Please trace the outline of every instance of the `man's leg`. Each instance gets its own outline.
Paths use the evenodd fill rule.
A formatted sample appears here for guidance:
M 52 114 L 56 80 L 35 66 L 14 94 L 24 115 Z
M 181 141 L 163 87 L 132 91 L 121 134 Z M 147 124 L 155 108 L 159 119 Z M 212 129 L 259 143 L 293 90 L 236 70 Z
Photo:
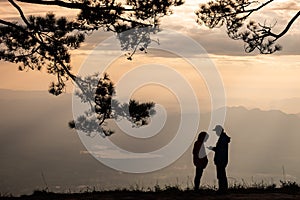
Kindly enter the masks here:
M 197 190 L 199 189 L 200 185 L 200 181 L 203 173 L 203 169 L 198 167 L 196 167 L 196 172 L 194 180 L 194 189 Z
M 224 166 L 217 166 L 217 175 L 219 186 L 219 191 L 221 192 L 225 192 L 228 188 L 228 184 L 226 172 L 226 167 Z

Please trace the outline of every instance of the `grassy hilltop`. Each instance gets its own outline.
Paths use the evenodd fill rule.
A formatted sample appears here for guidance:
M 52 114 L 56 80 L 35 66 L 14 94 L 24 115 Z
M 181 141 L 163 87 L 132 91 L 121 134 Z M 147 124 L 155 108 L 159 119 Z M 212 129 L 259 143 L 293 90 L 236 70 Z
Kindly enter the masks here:
M 164 200 L 191 199 L 189 200 L 204 199 L 211 200 L 218 199 L 243 200 L 250 199 L 273 200 L 296 199 L 300 199 L 300 186 L 294 182 L 282 182 L 279 187 L 274 184 L 270 185 L 266 185 L 262 183 L 246 187 L 242 185 L 234 185 L 228 189 L 228 193 L 224 194 L 218 194 L 215 188 L 203 188 L 199 191 L 195 191 L 189 188 L 182 189 L 178 186 L 166 186 L 162 188 L 158 185 L 151 189 L 132 188 L 130 189 L 120 189 L 109 191 L 97 191 L 94 189 L 87 189 L 86 191 L 78 193 L 56 193 L 45 190 L 34 191 L 32 195 L 24 195 L 17 197 L 9 195 L 2 195 L 0 199 L 6 199 L 11 200 L 15 199 L 22 200 L 48 200 L 52 199 L 59 200 L 94 200 L 99 199 L 103 200 L 124 199 L 157 199 Z

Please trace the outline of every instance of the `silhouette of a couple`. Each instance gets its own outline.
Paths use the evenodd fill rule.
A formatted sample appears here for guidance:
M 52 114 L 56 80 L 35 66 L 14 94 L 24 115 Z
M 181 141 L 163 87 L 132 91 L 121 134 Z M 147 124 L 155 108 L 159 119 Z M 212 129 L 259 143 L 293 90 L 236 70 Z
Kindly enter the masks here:
M 217 125 L 213 130 L 219 138 L 217 142 L 215 147 L 206 147 L 210 150 L 214 151 L 214 164 L 216 165 L 217 177 L 219 186 L 218 191 L 220 193 L 224 193 L 228 190 L 228 185 L 226 173 L 226 167 L 228 163 L 228 148 L 230 141 L 230 137 L 228 137 L 221 125 Z M 194 181 L 194 189 L 198 191 L 200 184 L 200 180 L 202 176 L 203 171 L 206 167 L 208 163 L 208 159 L 206 153 L 204 142 L 206 142 L 209 136 L 208 133 L 203 131 L 203 132 L 199 133 L 197 141 L 194 143 L 193 154 L 193 162 L 196 168 L 196 171 Z

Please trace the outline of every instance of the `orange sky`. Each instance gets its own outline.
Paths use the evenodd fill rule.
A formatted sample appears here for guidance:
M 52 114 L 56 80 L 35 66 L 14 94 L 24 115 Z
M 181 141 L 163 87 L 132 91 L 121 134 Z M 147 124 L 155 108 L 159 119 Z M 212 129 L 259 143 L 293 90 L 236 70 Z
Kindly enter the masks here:
M 298 77 L 300 73 L 299 41 L 295 40 L 300 34 L 300 19 L 295 23 L 289 33 L 280 41 L 284 48 L 280 54 L 256 56 L 252 54 L 245 54 L 243 51 L 242 42 L 233 41 L 227 38 L 225 31 L 221 29 L 211 30 L 207 30 L 207 28 L 198 26 L 195 22 L 195 17 L 193 12 L 197 7 L 198 1 L 186 1 L 185 5 L 174 10 L 175 14 L 162 20 L 162 27 L 173 29 L 192 37 L 205 48 L 219 71 L 224 82 L 227 98 L 227 103 L 229 106 L 240 105 L 251 107 L 259 107 L 265 109 L 281 109 L 290 113 L 300 112 L 299 104 L 284 106 L 278 106 L 284 103 L 287 99 L 298 98 L 300 104 L 300 80 Z M 42 72 L 18 72 L 16 65 L 0 61 L 0 88 L 6 89 L 23 90 L 47 90 L 50 81 L 54 78 Z M 104 38 L 111 35 L 98 33 L 89 37 L 83 47 L 72 52 L 72 65 L 75 73 L 79 69 L 82 63 L 95 46 Z M 280 10 L 276 10 L 279 6 L 288 5 L 289 1 L 281 1 L 272 5 L 272 8 L 265 9 L 262 17 L 269 18 L 270 21 L 278 20 L 283 23 L 287 21 L 293 15 L 295 7 L 286 7 L 284 11 Z M 70 15 L 75 15 L 67 9 L 57 9 L 56 7 L 34 6 L 21 4 L 26 14 L 43 14 L 49 11 L 54 11 L 60 16 L 65 14 Z M 0 2 L 0 17 L 6 19 L 18 17 L 16 11 L 6 2 Z M 174 59 L 157 57 L 163 63 L 169 63 L 170 67 L 174 67 Z M 147 60 L 154 59 L 150 50 L 147 56 L 143 56 L 143 62 L 147 63 Z M 72 92 L 72 84 L 67 91 Z M 183 64 L 177 61 L 176 65 Z M 193 74 L 190 70 L 188 73 Z

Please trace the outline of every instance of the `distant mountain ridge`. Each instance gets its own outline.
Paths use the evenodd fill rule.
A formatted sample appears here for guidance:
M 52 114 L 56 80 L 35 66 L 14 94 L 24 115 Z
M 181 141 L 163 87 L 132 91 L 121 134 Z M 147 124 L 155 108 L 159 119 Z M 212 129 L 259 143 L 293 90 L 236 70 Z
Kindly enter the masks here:
M 47 91 L 30 91 L 20 90 L 2 89 L 0 87 L 0 99 L 22 99 L 47 98 L 51 98 L 54 100 L 63 97 L 69 98 L 73 95 L 70 93 L 64 93 L 59 96 L 58 97 L 51 94 Z M 278 111 L 288 115 L 290 114 L 286 112 L 279 109 L 269 109 L 251 108 L 247 108 L 247 106 L 240 105 L 238 106 L 227 106 L 226 109 L 234 109 L 238 108 L 247 110 L 248 111 L 258 110 L 264 112 L 272 111 L 273 112 Z M 281 102 L 282 105 L 286 100 L 286 103 L 287 107 L 290 104 L 295 103 L 295 104 L 299 102 L 299 108 L 300 106 L 300 98 L 288 98 L 290 99 L 285 99 L 281 101 L 277 101 L 276 102 L 278 103 L 273 102 L 273 104 L 279 104 L 279 102 Z M 299 113 L 295 113 L 295 114 L 300 116 L 300 111 Z
M 86 150 L 78 137 L 76 131 L 69 129 L 67 124 L 72 118 L 72 100 L 70 94 L 63 94 L 59 98 L 42 91 L 33 92 L 23 91 L 0 90 L 0 156 L 1 160 L 0 181 L 0 192 L 26 193 L 31 192 L 38 187 L 43 189 L 44 185 L 40 175 L 42 170 L 50 188 L 69 189 L 84 185 L 107 187 L 116 187 L 124 185 L 131 186 L 142 180 L 142 186 L 155 185 L 157 182 L 162 185 L 176 183 L 176 177 L 184 184 L 193 177 L 194 169 L 191 158 L 191 148 L 178 160 L 170 166 L 156 172 L 145 174 L 129 174 L 118 172 L 107 167 L 100 163 L 88 154 L 81 154 Z M 282 179 L 282 166 L 285 167 L 287 179 L 299 180 L 300 176 L 299 168 L 300 164 L 299 156 L 300 148 L 300 117 L 295 114 L 287 114 L 278 110 L 272 110 L 248 109 L 242 106 L 228 107 L 225 124 L 225 130 L 231 138 L 228 172 L 230 181 L 250 177 L 265 181 Z M 212 161 L 213 153 L 208 155 L 210 161 L 203 178 L 204 183 L 213 184 L 215 179 L 215 168 Z M 206 125 L 210 118 L 210 114 L 202 114 L 201 119 Z M 206 130 L 207 126 L 202 128 L 210 134 L 214 134 L 213 130 Z

